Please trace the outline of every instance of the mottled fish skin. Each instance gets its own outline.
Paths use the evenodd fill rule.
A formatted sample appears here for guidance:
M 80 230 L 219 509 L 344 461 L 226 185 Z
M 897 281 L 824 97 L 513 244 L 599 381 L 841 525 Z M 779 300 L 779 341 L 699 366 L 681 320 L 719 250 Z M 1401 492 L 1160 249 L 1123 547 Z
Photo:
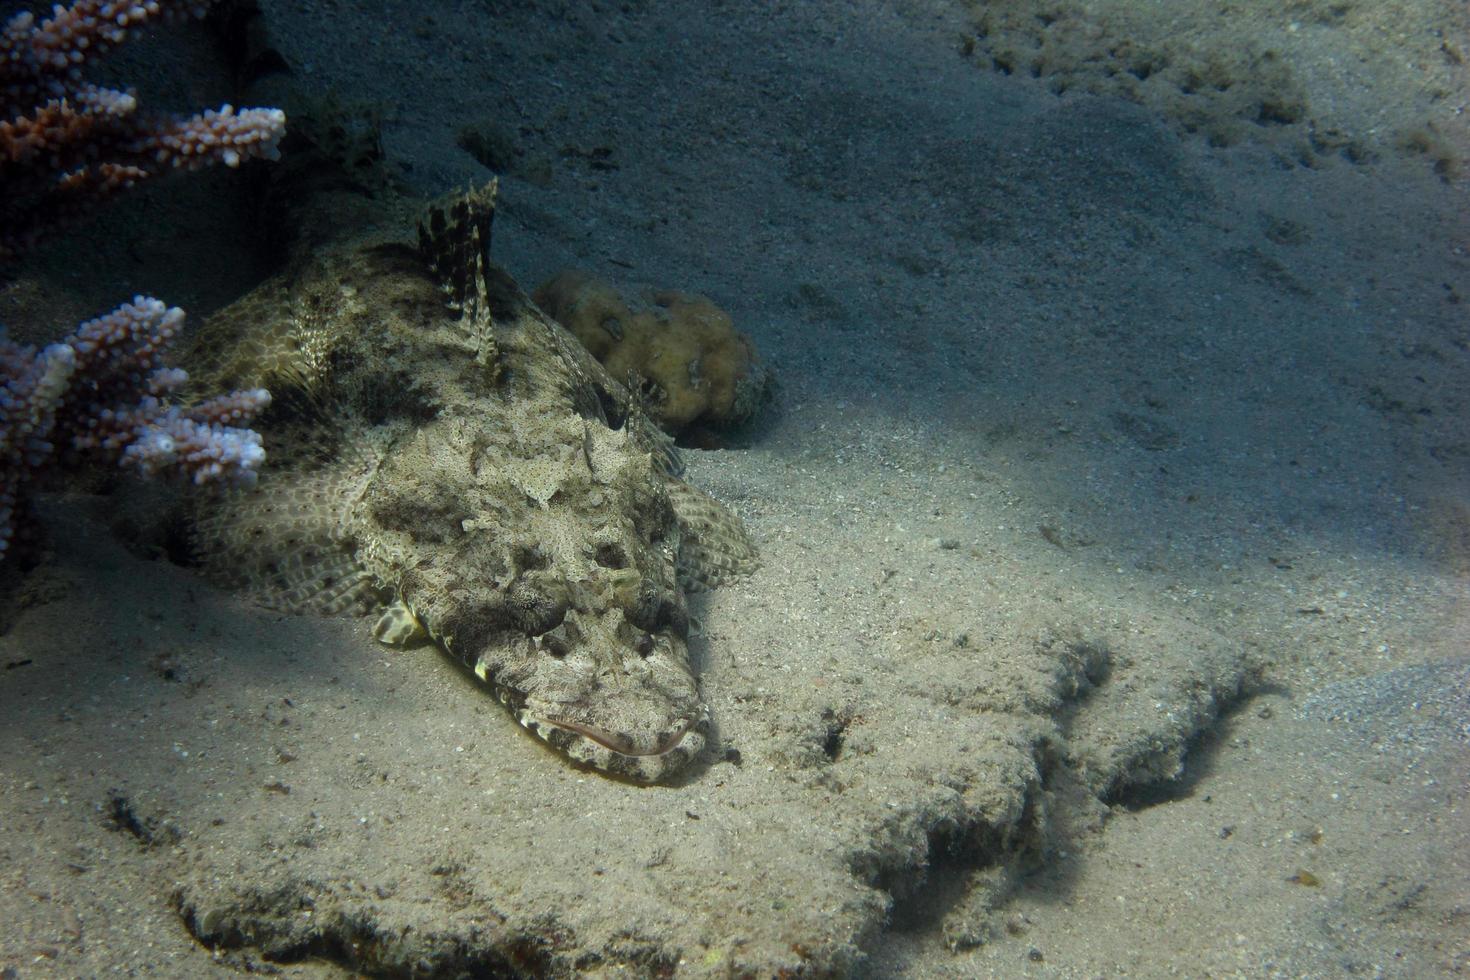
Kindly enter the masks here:
M 245 378 L 274 391 L 276 407 L 261 422 L 274 463 L 257 486 L 197 516 L 196 539 L 208 569 L 278 609 L 336 611 L 385 607 L 375 632 L 395 643 L 426 633 L 485 683 L 523 727 L 576 762 L 638 782 L 668 781 L 702 753 L 711 721 L 689 660 L 685 589 L 715 585 L 755 568 L 755 552 L 734 514 L 679 479 L 678 453 L 641 416 L 623 388 L 487 259 L 493 186 L 429 213 L 416 250 L 389 242 L 341 249 L 262 287 L 208 322 L 197 346 L 203 383 L 239 387 Z

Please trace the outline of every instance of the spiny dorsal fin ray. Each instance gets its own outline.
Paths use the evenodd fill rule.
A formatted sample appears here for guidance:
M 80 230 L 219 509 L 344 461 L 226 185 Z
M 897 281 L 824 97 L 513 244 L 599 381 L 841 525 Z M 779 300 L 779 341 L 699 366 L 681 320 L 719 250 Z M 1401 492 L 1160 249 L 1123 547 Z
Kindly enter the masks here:
M 461 324 L 474 345 L 477 362 L 493 369 L 498 365 L 498 349 L 495 338 L 488 284 L 490 246 L 498 182 L 493 179 L 482 187 L 469 190 L 448 204 L 432 206 L 418 225 L 419 253 L 445 290 L 451 308 L 461 313 Z
M 565 381 L 577 412 L 585 418 L 598 420 L 614 428 L 624 428 L 640 452 L 650 453 L 658 471 L 671 478 L 680 478 L 684 472 L 684 464 L 672 438 L 662 431 L 649 413 L 640 378 L 631 375 L 626 384 L 619 384 L 575 336 L 541 310 L 507 273 L 492 264 L 486 276 L 488 299 L 493 316 L 502 321 L 520 320 L 541 330 L 549 348 L 555 352 L 566 374 Z
M 452 304 L 459 308 L 469 299 L 483 294 L 485 262 L 489 254 L 498 182 L 493 179 L 482 187 L 467 191 L 447 204 L 431 206 L 418 225 L 419 252 L 446 290 Z
M 574 336 L 540 309 L 507 272 L 492 263 L 486 271 L 487 297 L 491 313 L 498 322 L 518 324 L 556 357 L 545 364 L 557 378 L 556 382 L 572 401 L 574 409 L 581 417 L 615 427 L 626 413 L 629 400 L 628 394 Z
M 628 398 L 623 426 L 630 438 L 640 451 L 651 454 L 656 469 L 665 476 L 675 480 L 681 478 L 685 470 L 683 459 L 672 437 L 659 427 L 649 411 L 647 394 L 640 378 L 635 374 L 630 374 L 625 386 Z

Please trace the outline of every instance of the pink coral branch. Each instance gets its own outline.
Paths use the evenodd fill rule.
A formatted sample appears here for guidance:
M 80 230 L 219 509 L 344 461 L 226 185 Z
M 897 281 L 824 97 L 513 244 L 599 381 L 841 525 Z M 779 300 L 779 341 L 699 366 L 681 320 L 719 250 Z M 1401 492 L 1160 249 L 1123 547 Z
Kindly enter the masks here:
M 134 2 L 77 0 L 70 7 L 55 6 L 50 17 L 39 21 L 31 11 L 14 15 L 0 32 L 0 182 L 6 189 L 0 205 L 0 258 L 9 257 L 34 244 L 49 230 L 95 208 L 99 203 L 143 180 L 175 170 L 192 170 L 216 162 L 232 167 L 249 158 L 277 159 L 286 115 L 276 108 L 236 109 L 229 105 L 182 118 L 142 114 L 133 93 L 90 84 L 81 77 L 84 64 L 126 40 L 131 30 L 153 21 L 202 16 L 215 0 L 141 0 Z
M 166 397 L 187 380 L 186 372 L 165 365 L 165 355 L 183 325 L 183 311 L 141 296 L 111 312 L 80 325 L 68 339 L 39 350 L 13 344 L 0 335 L 0 559 L 7 552 L 16 524 L 27 508 L 26 494 L 33 483 L 53 467 L 84 461 L 115 465 L 145 476 L 170 475 L 201 484 L 215 482 L 252 483 L 265 457 L 259 434 L 243 426 L 271 402 L 264 389 L 231 392 L 189 407 L 170 403 Z

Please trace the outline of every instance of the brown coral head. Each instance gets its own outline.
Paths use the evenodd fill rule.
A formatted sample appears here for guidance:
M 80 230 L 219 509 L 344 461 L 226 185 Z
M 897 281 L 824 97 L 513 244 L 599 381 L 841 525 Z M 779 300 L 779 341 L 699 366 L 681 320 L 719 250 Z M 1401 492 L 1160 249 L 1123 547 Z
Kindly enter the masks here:
M 616 378 L 639 377 L 651 394 L 648 411 L 665 431 L 677 435 L 693 427 L 721 429 L 740 425 L 754 416 L 770 395 L 770 379 L 749 337 L 735 327 L 730 316 L 705 296 L 673 290 L 654 290 L 643 299 L 630 300 L 611 284 L 575 270 L 567 270 L 542 285 L 535 293 L 536 302 L 584 345 Z

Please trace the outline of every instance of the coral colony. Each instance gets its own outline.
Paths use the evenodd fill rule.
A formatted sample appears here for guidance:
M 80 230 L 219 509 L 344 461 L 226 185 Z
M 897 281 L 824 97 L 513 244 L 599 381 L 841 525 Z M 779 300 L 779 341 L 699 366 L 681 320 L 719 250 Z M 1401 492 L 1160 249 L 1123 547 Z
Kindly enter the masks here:
M 104 2 L 80 0 L 69 7 L 54 6 L 50 18 L 40 21 L 29 11 L 12 17 L 0 33 L 0 183 L 5 191 L 0 206 L 0 258 L 16 254 L 58 225 L 66 223 L 140 181 L 175 170 L 192 170 L 217 162 L 233 168 L 246 158 L 276 159 L 286 117 L 279 109 L 235 109 L 230 105 L 188 117 L 140 113 L 134 94 L 89 83 L 80 72 L 85 63 L 124 41 L 132 30 L 154 19 L 175 20 L 204 14 L 210 2 Z
M 0 259 L 9 258 L 123 190 L 153 176 L 218 163 L 234 167 L 247 158 L 276 159 L 286 120 L 281 110 L 223 108 L 185 117 L 140 114 L 134 94 L 86 82 L 80 70 L 87 62 L 126 40 L 130 31 L 154 20 L 174 21 L 202 15 L 213 1 L 79 2 L 54 7 L 46 20 L 26 11 L 11 17 L 0 33 Z M 266 390 L 232 392 L 188 407 L 172 404 L 168 396 L 188 379 L 183 371 L 165 366 L 163 355 L 182 327 L 183 312 L 152 298 L 141 297 L 79 327 L 69 338 L 40 350 L 12 343 L 0 332 L 0 559 L 8 552 L 18 522 L 27 515 L 27 488 L 53 466 L 86 461 L 107 463 L 145 475 L 171 474 L 202 483 L 252 480 L 265 455 L 258 434 L 242 426 L 270 402 Z
M 142 296 L 108 314 L 80 325 L 71 337 L 38 351 L 0 339 L 0 538 L 0 558 L 7 552 L 18 518 L 24 515 L 26 486 L 56 462 L 80 460 L 109 463 L 145 475 L 167 473 L 187 477 L 199 484 L 217 481 L 251 482 L 265 456 L 258 433 L 240 426 L 269 404 L 270 394 L 262 389 L 232 392 L 185 408 L 168 402 L 165 397 L 188 379 L 184 371 L 164 366 L 164 354 L 183 324 L 183 311 Z

